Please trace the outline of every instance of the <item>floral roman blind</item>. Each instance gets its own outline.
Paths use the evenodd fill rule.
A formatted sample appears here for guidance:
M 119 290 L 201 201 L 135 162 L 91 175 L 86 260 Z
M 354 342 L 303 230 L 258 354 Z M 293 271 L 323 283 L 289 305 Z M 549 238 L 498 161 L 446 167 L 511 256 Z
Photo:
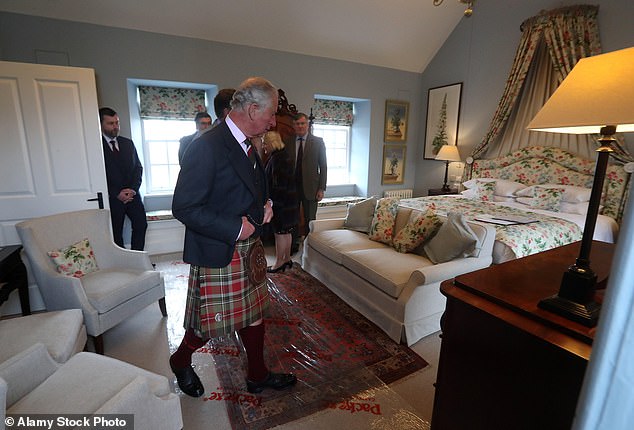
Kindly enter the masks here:
M 353 122 L 353 103 L 345 101 L 322 99 L 315 99 L 313 106 L 314 124 L 351 126 Z
M 139 86 L 140 112 L 141 119 L 182 119 L 193 120 L 197 112 L 206 111 L 205 100 L 205 91 L 198 89 L 191 89 L 149 86 Z

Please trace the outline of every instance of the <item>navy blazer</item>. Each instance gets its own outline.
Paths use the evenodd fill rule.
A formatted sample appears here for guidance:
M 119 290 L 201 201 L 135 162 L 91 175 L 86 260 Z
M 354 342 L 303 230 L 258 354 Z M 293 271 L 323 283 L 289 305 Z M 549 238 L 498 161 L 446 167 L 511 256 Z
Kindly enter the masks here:
M 129 188 L 134 190 L 139 196 L 139 189 L 141 185 L 143 168 L 132 140 L 121 136 L 116 137 L 119 149 L 119 154 L 115 155 L 111 149 L 109 144 L 102 135 L 102 142 L 106 172 L 109 197 L 117 197 L 121 190 L 125 188 Z
M 187 263 L 205 267 L 218 268 L 227 266 L 231 260 L 242 223 L 241 216 L 247 216 L 256 229 L 253 237 L 260 237 L 262 229 L 260 225 L 264 215 L 264 205 L 268 198 L 268 193 L 265 175 L 261 160 L 255 151 L 256 163 L 255 168 L 224 122 L 194 141 L 185 152 L 173 197 L 172 214 L 186 226 L 183 260 Z

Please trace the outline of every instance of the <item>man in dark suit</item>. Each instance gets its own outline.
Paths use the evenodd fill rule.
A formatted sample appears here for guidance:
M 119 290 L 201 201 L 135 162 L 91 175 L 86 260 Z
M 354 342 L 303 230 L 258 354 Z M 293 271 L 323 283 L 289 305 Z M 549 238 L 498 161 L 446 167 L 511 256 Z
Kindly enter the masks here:
M 204 387 L 191 366 L 191 357 L 194 351 L 204 345 L 209 338 L 222 336 L 238 331 L 247 355 L 247 391 L 254 393 L 260 392 L 265 388 L 283 389 L 296 383 L 295 375 L 270 372 L 264 361 L 264 332 L 263 315 L 269 304 L 269 297 L 266 282 L 266 263 L 260 238 L 263 225 L 271 220 L 273 212 L 266 185 L 266 179 L 261 160 L 248 140 L 261 135 L 276 124 L 275 114 L 278 102 L 277 89 L 264 78 L 248 78 L 236 90 L 231 103 L 232 110 L 222 123 L 201 135 L 185 154 L 173 196 L 172 212 L 186 227 L 183 260 L 191 265 L 184 325 L 186 332 L 178 349 L 170 358 L 170 366 L 182 391 L 190 396 L 199 397 L 204 393 Z M 258 251 L 262 252 L 260 262 L 263 266 L 249 256 Z
M 299 201 L 303 212 L 304 229 L 308 233 L 309 223 L 316 218 L 318 202 L 322 200 L 326 189 L 327 175 L 327 161 L 325 144 L 322 138 L 313 135 L 309 131 L 309 123 L 307 114 L 299 112 L 295 117 L 293 125 L 295 133 L 295 138 L 287 139 L 286 143 L 291 154 L 295 154 L 294 160 L 296 184 Z M 293 239 L 292 254 L 298 251 L 299 234 L 295 234 Z
M 112 108 L 104 107 L 99 110 L 102 135 L 102 140 L 107 180 L 111 218 L 114 242 L 120 247 L 124 247 L 123 234 L 123 227 L 126 214 L 131 222 L 132 231 L 131 238 L 131 250 L 143 250 L 144 246 L 147 227 L 146 212 L 139 191 L 142 181 L 142 175 L 143 169 L 133 142 L 129 139 L 119 135 L 120 128 L 118 115 Z
M 178 154 L 179 164 L 182 164 L 183 155 L 191 143 L 195 138 L 199 137 L 202 132 L 212 125 L 212 120 L 210 115 L 206 112 L 198 112 L 195 116 L 194 120 L 196 127 L 196 132 L 190 135 L 185 136 L 181 138 L 179 142 L 180 142 Z

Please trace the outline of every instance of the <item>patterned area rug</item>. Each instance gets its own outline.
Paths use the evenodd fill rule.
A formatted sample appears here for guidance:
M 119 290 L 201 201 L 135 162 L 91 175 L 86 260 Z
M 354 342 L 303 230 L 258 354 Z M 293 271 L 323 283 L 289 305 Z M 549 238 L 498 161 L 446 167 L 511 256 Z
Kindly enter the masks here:
M 229 417 L 234 429 L 266 429 L 298 419 L 327 408 L 346 410 L 351 413 L 360 412 L 380 414 L 381 406 L 369 393 L 427 366 L 427 362 L 406 346 L 397 344 L 373 324 L 345 303 L 316 279 L 296 265 L 292 270 L 270 276 L 271 307 L 266 321 L 265 349 L 266 361 L 271 370 L 295 373 L 298 377 L 297 386 L 285 391 L 265 390 L 256 396 L 247 392 L 244 372 L 246 357 L 237 336 L 211 340 L 201 352 L 213 355 L 220 385 L 206 400 L 224 400 L 228 408 Z

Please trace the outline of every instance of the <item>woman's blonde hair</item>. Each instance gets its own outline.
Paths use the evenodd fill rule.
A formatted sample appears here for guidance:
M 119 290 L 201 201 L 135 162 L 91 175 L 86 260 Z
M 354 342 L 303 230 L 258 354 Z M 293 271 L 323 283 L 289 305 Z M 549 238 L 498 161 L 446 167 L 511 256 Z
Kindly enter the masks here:
M 285 146 L 281 138 L 280 134 L 276 131 L 269 131 L 265 133 L 263 140 L 266 146 L 272 150 L 272 151 L 279 150 L 283 149 Z

